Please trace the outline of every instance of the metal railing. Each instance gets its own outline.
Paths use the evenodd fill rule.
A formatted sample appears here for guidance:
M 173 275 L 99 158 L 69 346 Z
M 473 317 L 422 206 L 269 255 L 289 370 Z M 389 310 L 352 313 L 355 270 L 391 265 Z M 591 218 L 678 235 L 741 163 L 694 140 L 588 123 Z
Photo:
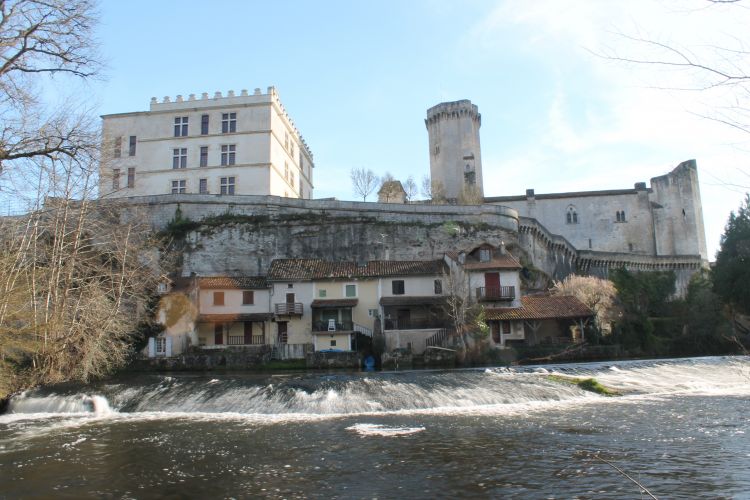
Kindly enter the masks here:
M 511 301 L 515 299 L 515 286 L 500 286 L 498 287 L 478 287 L 476 290 L 476 295 L 478 300 L 486 300 Z
M 261 345 L 265 344 L 265 339 L 263 335 L 254 335 L 250 337 L 247 337 L 243 335 L 229 335 L 228 338 L 227 345 Z
M 313 322 L 312 330 L 316 332 L 335 331 L 354 331 L 354 326 L 353 322 L 349 321 L 338 322 L 322 321 Z
M 372 329 L 365 327 L 365 326 L 354 323 L 353 326 L 353 330 L 362 334 L 366 336 L 371 337 L 373 336 L 373 332 Z
M 445 328 L 443 328 L 431 336 L 426 339 L 426 347 L 445 347 L 452 335 L 452 331 Z
M 275 306 L 275 315 L 303 315 L 303 303 L 276 303 Z

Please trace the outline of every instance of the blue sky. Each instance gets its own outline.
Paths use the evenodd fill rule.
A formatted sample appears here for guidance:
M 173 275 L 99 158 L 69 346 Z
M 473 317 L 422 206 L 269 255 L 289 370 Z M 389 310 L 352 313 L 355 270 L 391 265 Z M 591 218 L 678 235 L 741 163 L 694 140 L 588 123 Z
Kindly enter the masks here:
M 478 105 L 483 118 L 481 134 L 485 195 L 522 194 L 527 187 L 542 192 L 625 188 L 665 173 L 685 159 L 697 158 L 710 256 L 714 254 L 729 211 L 737 208 L 750 181 L 746 135 L 695 116 L 727 96 L 656 89 L 664 86 L 675 87 L 697 77 L 651 67 L 631 67 L 591 54 L 611 50 L 632 55 L 642 48 L 625 42 L 618 32 L 678 43 L 720 43 L 732 35 L 745 36 L 748 17 L 745 9 L 720 7 L 707 11 L 702 0 L 678 2 L 642 0 L 597 2 L 589 0 L 468 1 L 428 0 L 366 2 L 362 1 L 161 1 L 153 2 L 104 0 L 100 7 L 102 18 L 98 36 L 107 66 L 104 80 L 89 85 L 99 114 L 147 110 L 150 98 L 276 86 L 283 103 L 315 154 L 315 196 L 354 199 L 349 180 L 350 168 L 366 167 L 381 175 L 388 171 L 401 180 L 412 174 L 418 182 L 429 170 L 427 136 L 423 121 L 427 108 L 441 101 L 469 99 Z

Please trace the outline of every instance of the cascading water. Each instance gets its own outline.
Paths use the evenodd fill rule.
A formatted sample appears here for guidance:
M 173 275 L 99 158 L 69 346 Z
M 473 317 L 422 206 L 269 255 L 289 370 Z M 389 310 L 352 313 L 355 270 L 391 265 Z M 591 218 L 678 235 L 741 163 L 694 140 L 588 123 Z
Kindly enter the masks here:
M 697 391 L 717 391 L 747 388 L 750 384 L 750 362 L 745 358 L 697 358 L 688 360 L 640 361 L 517 368 L 499 368 L 475 370 L 404 372 L 324 375 L 312 374 L 264 377 L 250 376 L 190 377 L 153 375 L 121 383 L 105 383 L 86 388 L 85 393 L 73 388 L 63 391 L 52 388 L 29 391 L 11 400 L 8 410 L 11 414 L 45 413 L 49 414 L 92 413 L 102 416 L 114 411 L 121 414 L 136 414 L 146 412 L 178 413 L 183 416 L 190 413 L 211 414 L 330 416 L 340 415 L 426 411 L 441 412 L 501 409 L 505 406 L 534 405 L 575 400 L 601 400 L 602 396 L 590 393 L 574 385 L 562 383 L 547 376 L 554 373 L 577 377 L 592 377 L 627 396 Z

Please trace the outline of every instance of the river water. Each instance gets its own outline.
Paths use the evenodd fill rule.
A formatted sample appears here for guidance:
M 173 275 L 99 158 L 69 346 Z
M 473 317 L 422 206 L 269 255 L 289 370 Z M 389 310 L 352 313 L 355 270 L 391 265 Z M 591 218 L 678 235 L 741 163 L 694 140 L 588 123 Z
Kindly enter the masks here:
M 704 358 L 445 371 L 264 375 L 242 374 L 151 374 L 120 378 L 88 386 L 66 386 L 30 391 L 11 400 L 9 413 L 0 416 L 0 498 L 457 498 L 646 498 L 640 487 L 611 467 L 617 466 L 659 498 L 750 498 L 750 357 L 716 357 Z M 550 372 L 592 378 L 624 394 L 619 397 L 604 397 L 549 378 Z

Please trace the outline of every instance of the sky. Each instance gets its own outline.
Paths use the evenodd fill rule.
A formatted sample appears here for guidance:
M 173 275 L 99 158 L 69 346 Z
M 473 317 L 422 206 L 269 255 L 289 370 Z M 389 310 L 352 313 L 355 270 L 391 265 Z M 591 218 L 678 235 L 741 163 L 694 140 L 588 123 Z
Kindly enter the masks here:
M 715 48 L 742 49 L 750 19 L 750 10 L 741 5 L 709 5 L 705 0 L 606 0 L 454 1 L 450 0 L 370 1 L 139 1 L 103 0 L 100 6 L 101 22 L 97 34 L 106 69 L 101 80 L 87 84 L 86 93 L 98 114 L 148 110 L 149 98 L 274 87 L 315 156 L 314 196 L 356 200 L 348 177 L 351 168 L 366 168 L 404 180 L 411 175 L 418 183 L 429 171 L 425 110 L 442 101 L 470 99 L 482 114 L 481 140 L 485 196 L 520 195 L 529 187 L 540 193 L 626 188 L 666 173 L 686 159 L 697 159 L 709 254 L 712 260 L 729 213 L 738 207 L 750 185 L 750 134 L 707 118 L 736 97 L 737 89 L 682 90 L 715 83 L 703 74 L 674 66 L 632 65 L 605 56 L 651 59 L 677 56 L 653 45 L 634 42 L 632 38 L 658 41 L 718 65 L 736 65 L 738 53 Z

